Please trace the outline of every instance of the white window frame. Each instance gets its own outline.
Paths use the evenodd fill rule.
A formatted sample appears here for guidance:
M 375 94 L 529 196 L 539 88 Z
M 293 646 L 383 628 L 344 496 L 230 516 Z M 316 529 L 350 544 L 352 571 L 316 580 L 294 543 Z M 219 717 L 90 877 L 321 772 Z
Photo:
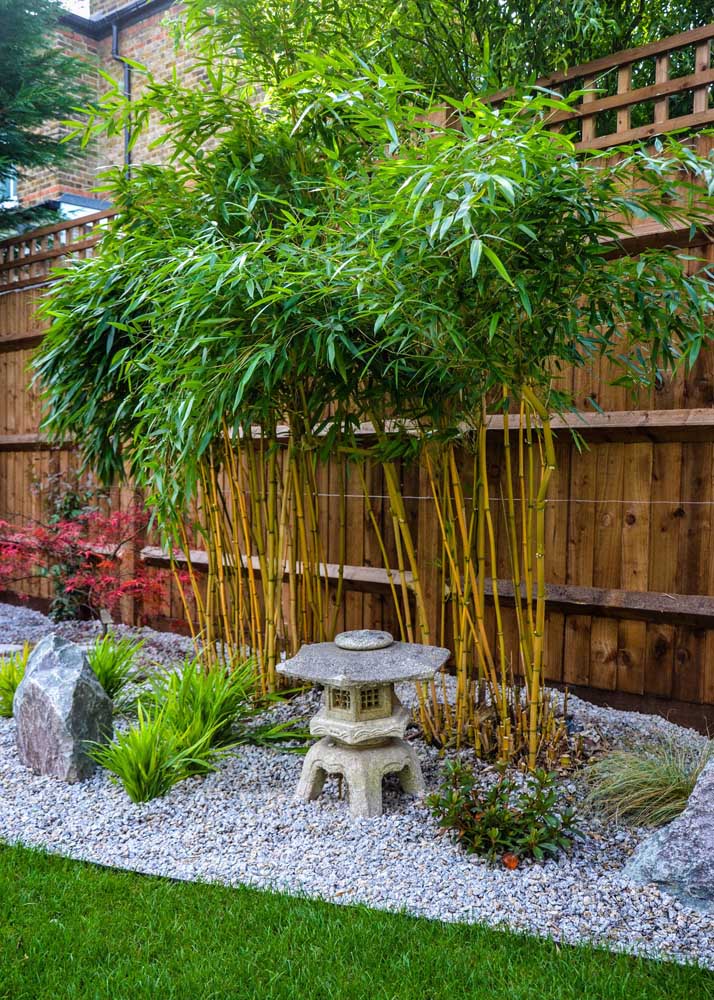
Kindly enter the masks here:
M 17 178 L 15 173 L 11 172 L 7 177 L 0 181 L 0 208 L 7 208 L 14 207 L 17 203 Z

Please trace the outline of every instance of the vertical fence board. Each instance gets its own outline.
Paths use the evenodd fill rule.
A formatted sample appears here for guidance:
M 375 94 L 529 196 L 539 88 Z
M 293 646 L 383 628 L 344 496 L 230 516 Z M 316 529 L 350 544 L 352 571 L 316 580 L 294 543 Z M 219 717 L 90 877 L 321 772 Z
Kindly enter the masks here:
M 592 505 L 595 499 L 596 478 L 590 456 L 574 450 L 571 455 L 570 472 L 570 487 L 571 501 L 569 515 L 568 545 L 566 578 L 568 583 L 583 586 L 592 586 L 595 535 Z M 587 685 L 590 681 L 590 637 L 591 617 L 570 615 L 565 622 L 563 680 L 569 683 Z

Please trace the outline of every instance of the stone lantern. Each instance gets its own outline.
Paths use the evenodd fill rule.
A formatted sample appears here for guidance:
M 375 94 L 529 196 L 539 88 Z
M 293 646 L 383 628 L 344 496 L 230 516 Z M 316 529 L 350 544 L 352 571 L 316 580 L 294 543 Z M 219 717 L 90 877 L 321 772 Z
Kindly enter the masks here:
M 415 750 L 403 739 L 410 716 L 393 690 L 396 682 L 430 680 L 451 654 L 445 648 L 398 642 L 386 631 L 359 630 L 339 634 L 333 642 L 303 645 L 295 657 L 279 665 L 277 669 L 283 674 L 322 685 L 324 690 L 321 708 L 310 724 L 311 733 L 322 738 L 306 754 L 296 797 L 308 800 L 318 798 L 328 774 L 340 774 L 347 783 L 352 816 L 377 816 L 382 814 L 382 778 L 389 773 L 397 772 L 403 791 L 414 794 L 422 793 L 425 785 Z

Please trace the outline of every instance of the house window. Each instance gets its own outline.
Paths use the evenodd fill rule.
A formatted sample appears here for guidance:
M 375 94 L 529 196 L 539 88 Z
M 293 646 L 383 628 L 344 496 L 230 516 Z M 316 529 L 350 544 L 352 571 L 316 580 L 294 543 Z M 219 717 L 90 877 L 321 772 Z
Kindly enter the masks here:
M 14 204 L 17 200 L 17 180 L 14 171 L 4 175 L 0 175 L 0 205 L 7 205 Z

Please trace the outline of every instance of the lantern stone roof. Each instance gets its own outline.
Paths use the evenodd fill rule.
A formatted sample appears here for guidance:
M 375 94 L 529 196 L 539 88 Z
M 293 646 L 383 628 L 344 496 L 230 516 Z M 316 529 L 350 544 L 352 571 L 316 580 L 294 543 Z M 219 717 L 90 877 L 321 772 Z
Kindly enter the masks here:
M 378 648 L 356 648 L 348 649 L 331 642 L 308 644 L 302 646 L 296 656 L 278 665 L 277 670 L 283 674 L 330 687 L 359 687 L 378 684 L 388 684 L 404 681 L 418 681 L 431 679 L 439 668 L 445 664 L 451 654 L 447 648 L 395 641 Z M 336 638 L 349 642 L 346 638 L 350 632 Z

